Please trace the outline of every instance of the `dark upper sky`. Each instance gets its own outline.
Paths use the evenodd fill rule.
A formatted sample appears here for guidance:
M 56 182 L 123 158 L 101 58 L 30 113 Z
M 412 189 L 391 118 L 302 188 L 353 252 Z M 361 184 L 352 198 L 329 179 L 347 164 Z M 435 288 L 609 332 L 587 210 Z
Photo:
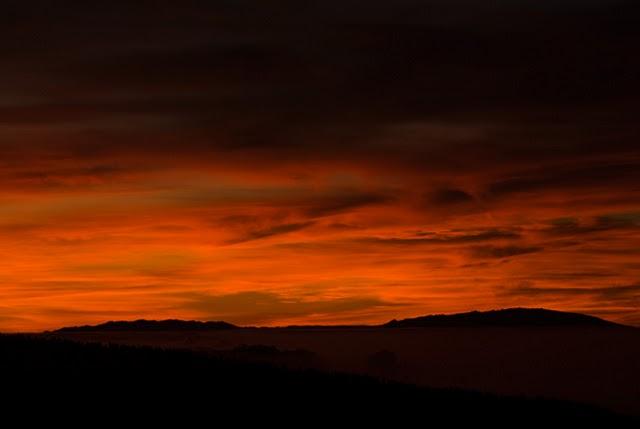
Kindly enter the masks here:
M 71 322 L 134 316 L 186 316 L 256 323 L 371 321 L 393 316 L 509 305 L 540 305 L 584 311 L 639 324 L 640 131 L 636 106 L 640 93 L 640 2 L 617 0 L 519 0 L 274 1 L 21 1 L 4 1 L 0 25 L 0 176 L 4 203 L 0 206 L 1 254 L 4 274 L 0 283 L 0 328 L 27 329 Z

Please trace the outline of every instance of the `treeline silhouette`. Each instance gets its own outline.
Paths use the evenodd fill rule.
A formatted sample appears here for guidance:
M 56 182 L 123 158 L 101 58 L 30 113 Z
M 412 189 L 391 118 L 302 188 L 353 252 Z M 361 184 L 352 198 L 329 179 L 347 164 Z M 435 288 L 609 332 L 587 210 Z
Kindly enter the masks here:
M 551 400 L 504 397 L 468 391 L 424 388 L 406 384 L 389 382 L 365 376 L 307 370 L 293 370 L 267 364 L 217 356 L 185 350 L 173 350 L 105 344 L 91 344 L 27 335 L 0 335 L 0 369 L 3 375 L 3 388 L 5 392 L 28 394 L 29 403 L 37 407 L 40 401 L 62 403 L 67 411 L 105 406 L 112 415 L 123 410 L 150 413 L 150 418 L 169 413 L 187 418 L 215 418 L 240 407 L 247 414 L 239 417 L 261 418 L 266 422 L 276 418 L 283 422 L 303 413 L 310 422 L 319 420 L 341 422 L 380 423 L 383 418 L 394 422 L 409 421 L 460 423 L 490 422 L 494 426 L 499 423 L 540 422 L 590 423 L 607 425 L 632 423 L 631 418 L 586 405 Z

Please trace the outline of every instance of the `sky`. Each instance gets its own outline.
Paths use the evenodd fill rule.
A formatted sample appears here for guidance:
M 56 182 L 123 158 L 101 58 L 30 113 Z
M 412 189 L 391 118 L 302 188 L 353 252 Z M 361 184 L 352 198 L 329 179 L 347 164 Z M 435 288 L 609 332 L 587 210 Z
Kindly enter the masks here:
M 5 0 L 0 21 L 0 331 L 32 331 L 111 320 L 177 318 L 226 321 L 244 325 L 379 323 L 393 318 L 520 306 L 581 312 L 640 326 L 640 130 L 637 116 L 640 91 L 640 4 L 635 0 L 499 0 L 488 2 L 465 0 L 328 0 L 320 2 L 238 0 L 164 2 Z

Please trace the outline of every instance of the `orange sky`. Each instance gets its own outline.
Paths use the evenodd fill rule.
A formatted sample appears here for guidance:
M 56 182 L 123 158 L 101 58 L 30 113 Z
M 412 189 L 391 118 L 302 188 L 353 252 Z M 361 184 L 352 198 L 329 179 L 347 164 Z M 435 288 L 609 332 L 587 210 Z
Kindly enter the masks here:
M 0 85 L 0 331 L 28 331 L 133 318 L 186 318 L 258 325 L 372 323 L 422 314 L 526 306 L 583 312 L 640 326 L 640 152 L 635 103 L 640 93 L 637 31 L 603 0 L 581 6 L 567 0 L 533 8 L 479 6 L 476 2 L 423 2 L 371 2 L 365 11 L 355 2 L 327 2 L 302 7 L 286 1 L 277 6 L 185 1 L 173 8 L 157 8 L 152 2 L 40 8 L 45 0 L 10 6 L 11 22 L 2 26 L 3 65 Z
M 59 177 L 48 176 L 13 184 L 15 190 L 5 190 L 0 211 L 2 279 L 0 315 L 3 330 L 35 330 L 115 319 L 156 318 L 222 319 L 238 324 L 373 323 L 403 316 L 516 306 L 537 306 L 584 312 L 628 323 L 637 323 L 639 212 L 620 195 L 601 194 L 590 188 L 580 191 L 519 193 L 503 202 L 434 188 L 433 194 L 415 191 L 409 176 L 381 177 L 369 172 L 314 173 L 314 166 L 306 166 L 307 175 L 301 179 L 293 171 L 257 177 L 237 171 L 160 170 L 135 176 L 74 170 L 71 166 Z M 607 199 L 605 212 L 598 201 Z

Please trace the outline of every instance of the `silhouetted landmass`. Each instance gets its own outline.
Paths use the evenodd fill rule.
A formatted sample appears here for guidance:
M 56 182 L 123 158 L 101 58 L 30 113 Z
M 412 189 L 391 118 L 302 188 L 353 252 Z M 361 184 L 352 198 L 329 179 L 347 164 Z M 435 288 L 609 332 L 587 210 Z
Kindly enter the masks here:
M 219 321 L 209 321 L 205 322 L 197 321 L 188 321 L 172 319 L 159 321 L 140 319 L 133 321 L 111 321 L 97 325 L 86 325 L 82 326 L 66 327 L 59 329 L 54 332 L 87 332 L 110 331 L 202 331 L 213 330 L 234 329 L 238 327 L 227 322 Z
M 146 419 L 165 419 L 169 415 L 186 420 L 221 422 L 225 417 L 232 417 L 237 422 L 245 422 L 252 418 L 259 419 L 264 427 L 270 420 L 279 424 L 316 422 L 320 419 L 330 419 L 335 422 L 355 419 L 360 423 L 380 423 L 380 418 L 390 418 L 396 423 L 427 421 L 431 427 L 436 422 L 505 425 L 525 421 L 529 424 L 558 423 L 616 425 L 633 423 L 633 418 L 615 414 L 599 408 L 569 402 L 498 396 L 468 391 L 424 388 L 406 384 L 382 381 L 371 377 L 309 370 L 294 370 L 264 364 L 210 356 L 192 351 L 81 343 L 52 338 L 17 335 L 0 335 L 0 368 L 3 373 L 3 389 L 19 398 L 22 391 L 28 395 L 29 406 L 38 411 L 40 402 L 62 401 L 63 407 L 56 409 L 67 415 L 81 409 L 95 408 L 100 412 L 91 416 L 99 419 L 120 414 L 128 421 L 132 410 Z M 277 351 L 261 349 L 272 354 Z
M 391 321 L 382 326 L 392 328 L 427 327 L 477 327 L 498 326 L 502 327 L 549 326 L 583 326 L 606 327 L 620 327 L 624 326 L 592 316 L 576 313 L 563 312 L 544 309 L 522 308 L 511 308 L 509 309 L 495 310 L 483 312 L 476 311 L 449 315 L 432 315 Z
M 511 308 L 484 312 L 476 311 L 448 315 L 440 314 L 398 320 L 394 319 L 382 325 L 292 325 L 276 328 L 291 330 L 361 329 L 369 329 L 373 327 L 435 327 L 512 326 L 583 326 L 624 327 L 624 326 L 589 315 L 557 311 L 538 308 Z M 53 331 L 59 333 L 117 331 L 201 331 L 235 329 L 240 329 L 241 327 L 222 321 L 203 321 L 173 319 L 156 321 L 152 320 L 139 319 L 134 321 L 110 321 L 102 324 L 66 327 Z
M 479 323 L 476 318 L 469 324 L 451 325 L 449 316 L 443 316 L 448 323 L 435 326 L 399 328 L 395 329 L 384 326 L 324 326 L 281 328 L 256 328 L 218 329 L 202 331 L 164 330 L 132 330 L 129 323 L 126 330 L 78 331 L 59 331 L 41 336 L 75 341 L 190 350 L 228 361 L 279 365 L 295 369 L 312 369 L 367 374 L 387 379 L 433 387 L 470 389 L 499 394 L 537 396 L 589 403 L 619 412 L 640 416 L 640 329 L 582 317 L 577 324 L 574 314 L 550 325 L 549 311 L 515 309 L 519 313 L 533 311 L 537 322 L 498 324 Z M 490 312 L 502 316 L 513 310 Z

